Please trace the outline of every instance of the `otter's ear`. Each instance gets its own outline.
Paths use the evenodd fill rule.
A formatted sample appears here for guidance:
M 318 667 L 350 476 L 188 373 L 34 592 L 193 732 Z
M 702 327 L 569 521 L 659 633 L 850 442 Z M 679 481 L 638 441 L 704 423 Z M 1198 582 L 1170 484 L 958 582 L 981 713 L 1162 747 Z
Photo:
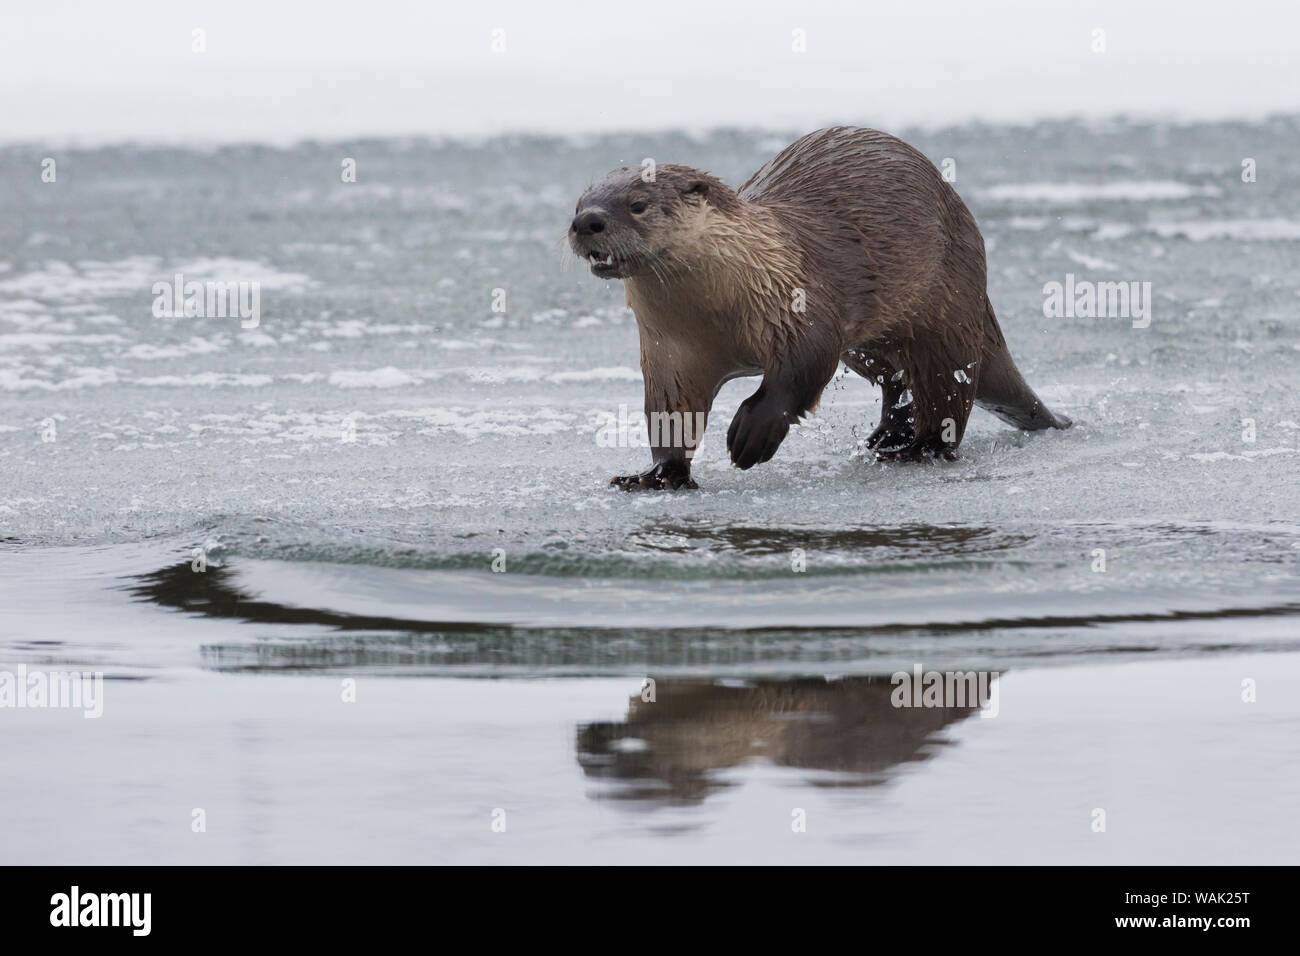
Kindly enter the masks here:
M 686 186 L 683 191 L 683 196 L 693 196 L 702 199 L 707 199 L 709 191 L 708 183 L 703 180 L 691 180 Z

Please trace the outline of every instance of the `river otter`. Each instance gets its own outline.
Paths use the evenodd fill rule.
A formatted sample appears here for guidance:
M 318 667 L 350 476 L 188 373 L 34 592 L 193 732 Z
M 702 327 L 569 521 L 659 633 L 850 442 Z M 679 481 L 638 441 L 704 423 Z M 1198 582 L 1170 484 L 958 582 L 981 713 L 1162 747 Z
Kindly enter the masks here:
M 836 127 L 804 135 L 764 165 L 736 192 L 708 173 L 675 164 L 616 170 L 582 194 L 569 230 L 570 245 L 598 277 L 624 279 L 628 304 L 637 318 L 653 466 L 643 474 L 613 478 L 611 484 L 627 489 L 696 487 L 689 465 L 711 403 L 724 382 L 739 376 L 763 375 L 759 389 L 741 404 L 727 432 L 727 446 L 733 463 L 743 470 L 771 459 L 793 423 L 814 409 L 840 362 L 882 387 L 883 416 L 866 443 L 882 459 L 954 458 L 974 402 L 1011 424 L 1029 430 L 1070 427 L 1069 420 L 1050 411 L 1025 382 L 1012 360 L 986 294 L 985 244 L 973 218 L 954 190 L 921 153 L 893 136 L 866 128 Z

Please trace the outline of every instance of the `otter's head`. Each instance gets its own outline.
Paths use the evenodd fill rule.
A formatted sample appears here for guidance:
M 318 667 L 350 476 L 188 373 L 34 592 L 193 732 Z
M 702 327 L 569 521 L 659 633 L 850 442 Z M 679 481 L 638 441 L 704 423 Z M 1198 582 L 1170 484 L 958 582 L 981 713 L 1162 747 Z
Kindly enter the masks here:
M 569 244 L 576 255 L 588 261 L 593 274 L 602 278 L 627 278 L 654 272 L 661 274 L 674 262 L 682 262 L 690 246 L 682 234 L 711 208 L 728 209 L 740 199 L 716 177 L 689 167 L 667 164 L 645 170 L 624 168 L 612 172 L 590 188 L 579 199 L 569 231 Z

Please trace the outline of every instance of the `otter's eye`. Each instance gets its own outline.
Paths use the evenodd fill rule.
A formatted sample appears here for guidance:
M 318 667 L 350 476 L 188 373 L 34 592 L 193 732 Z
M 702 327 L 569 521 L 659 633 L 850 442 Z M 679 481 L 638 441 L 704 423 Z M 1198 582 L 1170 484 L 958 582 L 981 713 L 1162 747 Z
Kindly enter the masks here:
M 647 203 L 642 201 L 632 202 L 629 208 L 632 213 L 638 215 L 643 214 L 647 208 Z

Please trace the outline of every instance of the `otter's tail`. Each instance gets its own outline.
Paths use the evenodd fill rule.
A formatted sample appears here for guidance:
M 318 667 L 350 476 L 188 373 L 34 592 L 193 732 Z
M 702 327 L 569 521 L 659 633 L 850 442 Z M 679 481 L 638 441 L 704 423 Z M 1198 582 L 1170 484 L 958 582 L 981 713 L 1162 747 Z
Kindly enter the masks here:
M 990 302 L 986 306 L 987 334 L 983 367 L 980 371 L 975 402 L 1012 426 L 1028 430 L 1039 430 L 1049 428 L 1065 429 L 1071 426 L 1071 420 L 1048 409 L 1025 381 L 1013 361 L 991 306 Z

